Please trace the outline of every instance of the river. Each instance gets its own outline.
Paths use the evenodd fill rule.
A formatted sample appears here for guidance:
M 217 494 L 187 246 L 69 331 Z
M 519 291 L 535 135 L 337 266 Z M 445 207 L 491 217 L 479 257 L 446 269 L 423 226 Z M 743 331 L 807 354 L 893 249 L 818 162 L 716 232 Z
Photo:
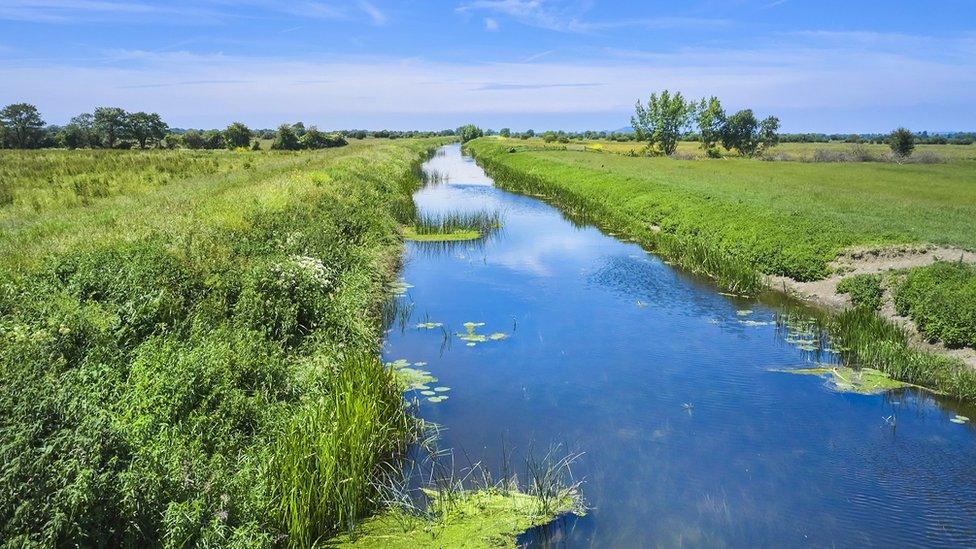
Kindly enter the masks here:
M 961 410 L 911 388 L 873 396 L 835 391 L 821 378 L 776 371 L 814 365 L 819 357 L 788 339 L 774 323 L 778 305 L 723 295 L 707 282 L 687 275 L 633 244 L 571 221 L 541 200 L 501 191 L 456 144 L 441 148 L 423 167 L 444 179 L 415 193 L 416 206 L 423 212 L 498 210 L 504 227 L 481 242 L 450 244 L 408 243 L 402 275 L 409 288 L 399 299 L 413 309 L 409 321 L 387 332 L 383 358 L 419 363 L 437 377 L 447 399 L 434 403 L 418 393 L 420 416 L 442 426 L 440 446 L 452 449 L 457 462 L 479 461 L 496 473 L 502 469 L 503 448 L 514 448 L 516 455 L 561 444 L 561 451 L 582 453 L 572 469 L 590 509 L 584 518 L 562 520 L 555 531 L 524 536 L 526 544 L 561 546 L 976 546 L 976 438 L 972 426 L 949 421 Z M 505 334 L 504 339 L 469 342 L 457 336 L 470 332 L 478 335 Z M 441 330 L 414 327 L 422 322 L 443 323 L 449 341 Z

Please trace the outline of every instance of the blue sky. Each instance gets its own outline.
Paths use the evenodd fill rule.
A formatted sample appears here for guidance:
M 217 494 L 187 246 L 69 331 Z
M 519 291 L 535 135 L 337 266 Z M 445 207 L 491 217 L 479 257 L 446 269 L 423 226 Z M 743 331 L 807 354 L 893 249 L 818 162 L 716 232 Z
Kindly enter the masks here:
M 972 0 L 911 1 L 689 0 L 684 2 L 568 0 L 341 1 L 203 0 L 0 0 L 0 104 L 27 101 L 37 104 L 49 122 L 58 123 L 101 104 L 160 112 L 174 127 L 218 127 L 237 119 L 259 128 L 297 119 L 326 128 L 442 129 L 470 121 L 491 128 L 615 129 L 627 125 L 634 101 L 662 88 L 682 91 L 688 96 L 718 95 L 730 110 L 751 107 L 761 115 L 778 114 L 786 131 L 864 132 L 886 131 L 898 125 L 933 131 L 976 129 L 976 3 Z

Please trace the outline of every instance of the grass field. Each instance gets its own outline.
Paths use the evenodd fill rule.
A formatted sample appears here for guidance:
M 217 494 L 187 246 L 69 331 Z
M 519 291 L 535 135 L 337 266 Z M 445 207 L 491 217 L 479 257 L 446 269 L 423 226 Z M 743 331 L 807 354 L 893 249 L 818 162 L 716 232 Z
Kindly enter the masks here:
M 308 545 L 342 530 L 374 510 L 377 476 L 386 461 L 399 453 L 414 428 L 394 375 L 378 361 L 379 312 L 401 251 L 400 226 L 412 218 L 417 161 L 439 140 L 376 141 L 317 152 L 72 151 L 0 152 L 0 175 L 7 198 L 0 208 L 0 536 L 7 546 Z
M 801 281 L 819 280 L 831 273 L 830 262 L 849 248 L 928 243 L 976 249 L 976 161 L 961 153 L 949 162 L 932 164 L 904 164 L 877 162 L 774 162 L 737 158 L 701 160 L 628 156 L 590 150 L 571 150 L 542 142 L 483 138 L 466 145 L 501 187 L 546 198 L 578 220 L 593 222 L 623 236 L 637 240 L 682 267 L 714 278 L 721 287 L 733 293 L 754 294 L 763 290 L 763 274 L 785 275 Z M 858 310 L 831 321 L 830 329 L 847 342 L 860 363 L 885 371 L 900 379 L 929 387 L 963 398 L 976 400 L 976 377 L 963 364 L 913 351 L 905 342 L 903 333 Z M 925 336 L 954 345 L 967 344 L 976 330 L 973 300 L 976 272 L 963 268 L 949 277 L 927 271 L 910 278 L 901 293 L 900 309 L 912 316 L 925 314 L 921 327 Z
M 599 140 L 572 141 L 568 143 L 555 143 L 547 144 L 537 138 L 521 142 L 533 146 L 561 149 L 622 154 L 640 154 L 645 144 L 638 142 L 623 142 Z M 800 161 L 813 161 L 820 150 L 835 153 L 846 153 L 852 150 L 854 144 L 839 142 L 828 143 L 781 143 L 770 151 L 770 155 L 774 158 L 778 155 Z M 928 155 L 947 161 L 976 160 L 976 145 L 931 145 L 923 144 L 916 147 L 916 154 Z M 680 141 L 677 150 L 677 154 L 704 158 L 698 142 Z M 863 149 L 877 158 L 881 158 L 890 153 L 890 148 L 883 144 L 862 144 Z M 730 157 L 735 157 L 735 153 L 722 152 Z

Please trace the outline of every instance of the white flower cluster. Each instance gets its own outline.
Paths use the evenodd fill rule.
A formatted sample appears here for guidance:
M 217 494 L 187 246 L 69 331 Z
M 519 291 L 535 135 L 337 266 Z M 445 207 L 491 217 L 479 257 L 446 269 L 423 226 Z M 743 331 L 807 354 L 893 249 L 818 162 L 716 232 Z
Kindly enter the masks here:
M 322 261 L 316 258 L 307 256 L 293 256 L 289 258 L 289 264 L 296 270 L 304 276 L 318 284 L 324 287 L 330 287 L 333 283 L 334 276 L 331 270 L 322 263 Z

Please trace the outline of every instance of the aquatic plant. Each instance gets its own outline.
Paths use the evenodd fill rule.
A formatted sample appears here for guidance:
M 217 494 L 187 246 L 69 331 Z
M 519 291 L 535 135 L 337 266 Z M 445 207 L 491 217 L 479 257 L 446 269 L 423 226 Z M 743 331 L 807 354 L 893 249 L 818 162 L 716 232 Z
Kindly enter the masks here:
M 499 212 L 472 212 L 455 211 L 439 214 L 418 213 L 412 223 L 405 228 L 405 236 L 408 240 L 423 241 L 458 241 L 479 239 L 490 234 L 501 227 L 501 217 Z

